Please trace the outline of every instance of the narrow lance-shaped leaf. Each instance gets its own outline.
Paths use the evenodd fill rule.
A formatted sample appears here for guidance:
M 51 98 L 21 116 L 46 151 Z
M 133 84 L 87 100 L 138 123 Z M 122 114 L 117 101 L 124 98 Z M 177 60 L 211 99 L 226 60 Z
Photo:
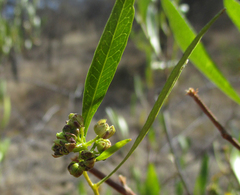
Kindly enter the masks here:
M 240 158 L 239 151 L 237 149 L 233 148 L 231 152 L 230 159 L 230 163 L 233 171 L 240 185 L 240 166 L 239 168 Z
M 122 140 L 118 142 L 103 152 L 96 158 L 97 161 L 104 160 L 108 158 L 117 151 L 129 142 L 132 140 L 130 139 L 124 139 L 126 140 Z
M 85 85 L 84 91 L 83 102 L 82 115 L 85 121 L 85 135 L 90 123 L 93 116 L 97 110 L 103 99 L 106 93 L 115 73 L 126 45 L 131 29 L 134 16 L 134 0 L 117 0 L 107 23 L 101 38 L 94 55 L 93 60 L 89 69 L 86 80 Z
M 130 150 L 126 156 L 118 166 L 107 176 L 97 183 L 98 186 L 102 184 L 105 181 L 122 166 L 123 163 L 128 159 L 138 146 L 141 142 L 148 132 L 159 112 L 164 102 L 169 95 L 180 75 L 184 67 L 187 62 L 187 60 L 190 55 L 203 36 L 210 27 L 219 17 L 223 12 L 223 10 L 217 14 L 199 33 L 194 40 L 193 40 L 184 53 L 182 57 L 178 63 L 174 68 L 167 80 L 161 92 L 158 97 L 158 98 L 153 107 L 145 123 L 138 136 Z
M 156 7 L 152 4 L 151 4 L 148 6 L 146 20 L 146 25 L 148 37 L 151 44 L 156 54 L 159 55 L 161 50 L 160 48 L 159 31 L 158 33 L 159 26 L 157 11 Z
M 138 7 L 137 11 L 139 11 L 136 13 L 139 13 L 139 16 L 137 16 L 141 18 L 141 22 L 145 24 L 146 20 L 147 11 L 148 7 L 151 2 L 151 0 L 139 0 L 135 3 L 137 3 L 137 9 Z
M 155 195 L 159 194 L 161 188 L 159 182 L 157 172 L 155 168 L 154 164 L 149 164 L 147 173 L 147 177 L 145 183 L 145 194 L 150 195 Z
M 239 104 L 240 104 L 240 97 L 218 69 L 207 53 L 202 43 L 199 43 L 189 58 L 194 65 L 210 80 L 220 89 L 228 96 Z M 181 50 L 185 51 L 195 36 L 195 34 L 191 27 L 176 8 L 170 0 L 162 0 L 161 2 L 170 24 L 171 29 L 173 32 L 176 41 L 181 49 Z
M 226 11 L 228 15 L 232 21 L 238 29 L 240 32 L 240 4 L 238 0 L 238 2 L 235 0 L 224 0 L 224 5 L 226 9 Z

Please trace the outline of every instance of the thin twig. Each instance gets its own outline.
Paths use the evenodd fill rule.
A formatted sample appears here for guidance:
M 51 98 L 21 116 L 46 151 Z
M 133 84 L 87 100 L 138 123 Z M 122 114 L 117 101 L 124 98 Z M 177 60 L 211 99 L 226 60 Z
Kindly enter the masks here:
M 119 179 L 122 185 L 127 192 L 127 195 L 137 195 L 130 189 L 132 188 L 129 188 L 127 184 L 127 180 L 126 177 L 125 177 L 121 175 L 119 175 Z
M 111 179 L 107 179 L 105 183 L 106 183 L 113 188 L 118 192 L 123 195 L 135 195 L 135 193 L 133 193 L 129 187 L 127 187 L 126 183 L 127 182 L 123 183 L 123 186 L 117 183 Z M 95 176 L 100 179 L 103 179 L 106 175 L 101 172 L 95 168 L 92 168 L 92 169 L 88 171 Z M 121 182 L 121 177 L 120 180 Z
M 199 106 L 202 110 L 209 118 L 215 126 L 219 131 L 220 132 L 222 137 L 228 141 L 236 148 L 240 151 L 240 145 L 238 141 L 229 134 L 228 133 L 225 129 L 218 121 L 216 118 L 207 107 L 201 100 L 198 95 L 197 92 L 198 92 L 196 89 L 196 92 L 193 88 L 189 88 L 189 90 L 187 90 L 187 95 L 188 95 L 194 99 L 194 100 Z
M 174 158 L 174 162 L 180 178 L 188 195 L 191 195 L 190 191 L 183 173 L 179 162 L 178 159 L 176 152 L 172 144 L 171 133 L 171 128 L 169 124 L 170 124 L 169 121 L 169 115 L 168 117 L 167 112 L 164 112 L 163 116 L 164 118 L 164 130 L 166 134 L 167 140 L 168 141 L 171 152 Z
M 173 137 L 172 136 L 171 142 L 172 140 L 172 145 L 175 147 L 178 143 L 178 137 L 181 136 L 186 136 L 195 129 L 195 127 L 202 123 L 203 120 L 206 119 L 206 116 L 204 115 L 200 117 L 195 120 L 190 124 L 189 125 L 189 126 L 178 134 Z M 165 144 L 160 148 L 160 152 L 166 151 L 167 148 L 168 150 L 169 144 L 167 143 Z

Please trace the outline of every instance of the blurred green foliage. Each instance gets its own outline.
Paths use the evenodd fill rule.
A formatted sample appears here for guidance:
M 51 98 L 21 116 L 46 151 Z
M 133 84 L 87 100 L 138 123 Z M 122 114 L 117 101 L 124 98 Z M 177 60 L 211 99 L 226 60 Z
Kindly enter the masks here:
M 157 172 L 154 165 L 153 164 L 149 164 L 148 167 L 147 175 L 146 180 L 144 183 L 144 186 L 145 190 L 144 188 L 145 193 L 143 194 L 148 195 L 146 194 L 151 195 L 155 195 L 160 193 L 160 188 L 161 190 L 160 184 L 158 178 Z
M 197 177 L 194 189 L 194 195 L 204 195 L 205 193 L 208 180 L 209 169 L 208 168 L 209 162 L 209 158 L 207 154 L 205 154 L 202 159 L 202 161 L 199 173 Z
M 8 123 L 10 119 L 11 108 L 11 104 L 9 95 L 7 93 L 7 85 L 6 81 L 1 79 L 0 82 L 0 113 L 1 118 L 0 119 L 0 126 L 2 130 Z
M 8 123 L 10 119 L 11 108 L 11 104 L 9 95 L 7 94 L 6 87 L 7 84 L 5 80 L 0 79 L 0 130 L 4 129 L 4 128 Z M 0 137 L 0 163 L 2 162 L 10 144 L 10 139 L 8 138 L 1 139 L 1 135 Z M 2 133 L 1 130 L 0 133 Z
M 12 72 L 15 79 L 18 79 L 17 56 L 15 56 L 19 53 L 23 53 L 25 49 L 31 49 L 34 44 L 38 44 L 39 40 L 41 20 L 36 13 L 37 0 L 29 1 L 31 0 L 26 0 L 6 1 L 2 0 L 0 3 L 0 9 L 1 13 L 0 20 L 0 66 L 9 61 L 12 68 Z M 10 97 L 7 91 L 7 82 L 4 74 L 1 73 L 0 86 L 0 126 L 1 132 L 8 124 L 10 119 L 11 109 L 11 104 Z M 0 163 L 4 158 L 10 144 L 10 138 L 4 138 L 4 139 L 0 137 Z
M 111 122 L 115 127 L 115 128 L 119 130 L 116 132 L 118 135 L 120 139 L 125 139 L 129 137 L 129 130 L 128 125 L 124 117 L 116 113 L 112 108 L 108 107 L 107 109 L 106 107 L 106 112 Z
M 41 19 L 37 16 L 36 12 L 37 0 L 32 1 L 28 0 L 19 0 L 11 3 L 7 1 L 1 1 L 0 8 L 2 14 L 0 18 L 0 24 L 1 28 L 0 33 L 0 46 L 1 44 L 0 51 L 1 57 L 9 55 L 12 49 L 17 52 L 21 52 L 24 48 L 31 49 L 32 45 L 37 43 L 38 41 L 40 31 Z

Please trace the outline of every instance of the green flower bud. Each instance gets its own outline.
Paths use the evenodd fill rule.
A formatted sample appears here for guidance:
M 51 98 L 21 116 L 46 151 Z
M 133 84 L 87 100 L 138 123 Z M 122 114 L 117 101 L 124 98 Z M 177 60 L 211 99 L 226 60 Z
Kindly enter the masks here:
M 115 132 L 115 130 L 114 126 L 110 126 L 109 128 L 109 125 L 105 122 L 108 120 L 104 119 L 100 119 L 102 120 L 99 120 L 97 124 L 94 126 L 94 130 L 97 135 L 101 138 L 102 138 L 106 139 L 111 137 Z
M 72 131 L 72 129 L 70 125 L 65 125 L 62 130 L 63 133 L 70 132 Z
M 72 143 L 76 143 L 77 138 L 75 134 L 70 133 L 66 132 L 65 134 L 65 138 L 68 142 Z
M 75 114 L 76 113 L 70 113 L 68 117 L 70 119 L 72 119 Z
M 57 139 L 66 139 L 65 134 L 66 133 L 60 132 L 56 134 Z
M 79 143 L 81 144 L 76 145 L 73 151 L 74 152 L 79 152 L 85 149 L 85 145 L 84 147 L 82 143 Z
M 84 150 L 80 152 L 80 158 L 83 160 L 79 162 L 81 163 L 79 163 L 81 167 L 82 167 L 84 171 L 87 171 L 93 168 L 94 164 L 96 160 L 95 158 L 95 154 L 93 152 L 86 150 Z
M 93 168 L 96 161 L 96 159 L 94 158 L 89 160 L 84 161 L 85 167 L 84 167 L 86 171 L 87 171 Z
M 101 121 L 100 119 L 94 127 L 94 130 L 96 134 L 100 137 L 103 137 L 108 129 L 109 129 L 109 125 L 105 122 L 107 121 L 106 119 L 102 119 Z
M 69 119 L 67 123 L 69 124 L 67 125 L 74 126 L 77 128 L 83 127 L 84 125 L 84 120 L 82 116 L 76 113 L 70 113 L 69 115 Z
M 53 143 L 52 149 L 54 152 L 54 154 L 52 156 L 56 158 L 61 157 L 61 156 L 69 154 L 74 149 L 76 144 L 74 143 L 69 143 L 65 140 L 61 139 L 58 139 L 54 140 L 54 145 Z
M 63 155 L 60 149 L 59 150 L 59 146 L 54 145 L 53 144 L 52 149 L 54 152 L 55 153 L 51 155 L 55 158 L 57 158 L 63 156 Z
M 80 177 L 82 174 L 84 170 L 82 168 L 79 164 L 78 162 L 73 161 L 69 164 L 68 169 L 69 173 L 75 177 Z
M 69 153 L 72 152 L 76 145 L 75 143 L 67 143 L 66 142 L 65 147 L 69 152 Z
M 67 143 L 68 143 L 67 140 L 61 139 L 56 139 L 55 141 L 54 139 L 54 144 L 60 146 L 64 146 L 66 142 Z
M 60 157 L 64 155 L 67 155 L 69 152 L 65 146 L 65 142 L 66 144 L 67 142 L 66 140 L 58 139 L 56 140 L 55 140 L 53 145 L 52 148 L 53 152 L 54 150 L 54 154 L 52 156 L 55 158 Z
M 101 153 L 111 147 L 111 143 L 109 139 L 105 139 L 101 138 L 99 139 L 95 142 L 97 146 L 97 150 Z
M 80 157 L 81 159 L 85 160 L 89 160 L 95 158 L 95 156 L 93 152 L 87 150 L 83 150 L 82 152 L 81 150 Z
M 113 125 L 111 126 L 110 126 L 108 131 L 106 133 L 102 138 L 107 139 L 113 136 L 116 130 L 115 129 Z
M 64 134 L 69 133 L 73 134 L 77 136 L 79 133 L 79 129 L 73 125 L 70 125 L 68 124 L 64 126 L 62 130 L 62 131 Z
M 88 160 L 83 160 L 79 162 L 79 164 L 82 168 L 84 171 L 88 171 L 93 168 L 96 161 L 96 160 L 97 159 L 93 158 Z

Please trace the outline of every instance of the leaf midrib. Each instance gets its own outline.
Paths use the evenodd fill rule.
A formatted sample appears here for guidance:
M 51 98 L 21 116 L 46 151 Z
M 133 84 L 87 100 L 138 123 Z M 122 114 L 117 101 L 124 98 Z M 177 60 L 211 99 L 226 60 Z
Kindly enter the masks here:
M 103 71 L 105 67 L 105 65 L 109 55 L 109 50 L 110 52 L 113 41 L 115 38 L 116 31 L 118 28 L 119 24 L 118 22 L 122 15 L 124 8 L 124 6 L 126 2 L 126 0 L 125 0 L 122 7 L 123 7 L 123 10 L 122 8 L 119 16 L 117 20 L 117 24 L 115 29 L 114 30 L 113 37 L 110 44 L 109 48 L 107 52 L 106 57 L 103 64 L 102 68 L 100 72 L 100 77 L 99 77 L 100 79 L 97 80 L 97 83 L 92 100 L 95 100 L 96 94 L 98 90 L 99 83 L 100 83 L 101 77 L 103 73 Z M 93 102 L 95 101 L 91 101 L 90 108 L 87 113 L 86 118 L 88 118 L 93 106 Z M 85 132 L 87 132 L 87 129 L 85 129 Z

